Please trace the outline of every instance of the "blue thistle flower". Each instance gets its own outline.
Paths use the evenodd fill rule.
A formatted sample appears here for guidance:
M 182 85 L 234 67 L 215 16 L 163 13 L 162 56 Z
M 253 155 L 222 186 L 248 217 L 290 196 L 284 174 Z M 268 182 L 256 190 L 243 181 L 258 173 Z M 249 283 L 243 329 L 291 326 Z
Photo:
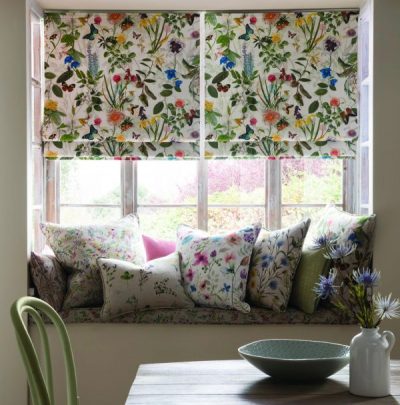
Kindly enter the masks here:
M 363 269 L 361 270 L 353 271 L 353 277 L 357 284 L 362 285 L 366 287 L 373 287 L 377 285 L 380 279 L 380 273 L 376 271 L 372 271 L 369 269 Z
M 347 256 L 354 252 L 355 248 L 356 250 L 356 245 L 350 241 L 351 242 L 347 241 L 347 242 L 339 244 L 332 245 L 328 247 L 328 252 L 326 257 L 331 259 L 334 260 L 342 259 Z
M 337 272 L 335 270 L 331 270 L 328 276 L 320 276 L 320 281 L 316 285 L 314 289 L 313 290 L 317 295 L 319 297 L 323 299 L 327 299 L 332 296 L 336 293 L 336 288 L 337 288 L 334 284 Z

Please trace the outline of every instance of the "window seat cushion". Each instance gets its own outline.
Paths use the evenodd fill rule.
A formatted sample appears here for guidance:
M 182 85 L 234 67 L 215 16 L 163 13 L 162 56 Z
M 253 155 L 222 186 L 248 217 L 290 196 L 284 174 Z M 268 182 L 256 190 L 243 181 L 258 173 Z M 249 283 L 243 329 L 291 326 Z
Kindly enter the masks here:
M 231 324 L 235 325 L 258 324 L 355 324 L 354 320 L 346 317 L 331 308 L 320 308 L 312 314 L 307 314 L 297 309 L 289 307 L 285 312 L 275 312 L 269 309 L 263 308 L 252 307 L 250 313 L 243 313 L 236 310 L 231 310 L 201 307 L 197 307 L 192 309 L 159 309 L 149 310 L 126 314 L 112 319 L 108 321 L 102 321 L 100 316 L 101 308 L 73 308 L 62 311 L 60 315 L 66 323 L 119 323 L 174 324 Z

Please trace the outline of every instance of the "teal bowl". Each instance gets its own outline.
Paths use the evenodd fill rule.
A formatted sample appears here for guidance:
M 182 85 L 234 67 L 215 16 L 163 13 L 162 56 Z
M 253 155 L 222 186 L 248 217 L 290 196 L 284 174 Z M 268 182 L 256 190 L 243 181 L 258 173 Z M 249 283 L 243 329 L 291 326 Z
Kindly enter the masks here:
M 241 356 L 251 364 L 268 375 L 279 380 L 292 381 L 315 381 L 322 380 L 337 372 L 349 363 L 349 346 L 329 342 L 288 339 L 267 339 L 250 343 L 239 348 L 238 351 Z

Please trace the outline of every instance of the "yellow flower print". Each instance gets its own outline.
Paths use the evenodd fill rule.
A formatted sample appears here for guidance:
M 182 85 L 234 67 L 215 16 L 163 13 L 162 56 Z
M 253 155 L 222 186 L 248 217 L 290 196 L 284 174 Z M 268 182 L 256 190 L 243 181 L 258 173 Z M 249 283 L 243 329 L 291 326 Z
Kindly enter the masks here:
M 214 103 L 211 101 L 206 100 L 205 103 L 205 109 L 207 112 L 211 112 L 213 111 Z
M 139 124 L 139 127 L 143 129 L 147 128 L 149 125 L 149 121 L 147 120 L 141 120 Z
M 139 24 L 139 26 L 145 28 L 149 25 L 149 21 L 148 18 L 142 18 L 144 19 L 140 19 Z
M 44 105 L 45 109 L 47 109 L 53 111 L 57 111 L 58 105 L 57 101 L 49 99 L 45 101 Z
M 126 137 L 122 134 L 119 134 L 115 136 L 115 140 L 118 142 L 124 142 L 126 141 Z
M 209 151 L 205 151 L 205 153 L 204 153 L 206 160 L 207 158 L 209 159 L 213 157 L 214 155 L 213 153 Z
M 58 153 L 55 151 L 48 150 L 44 152 L 44 156 L 45 158 L 54 159 L 58 157 Z
M 282 139 L 282 137 L 278 134 L 273 134 L 272 137 L 273 142 L 280 142 Z
M 158 66 L 163 66 L 165 63 L 165 59 L 164 55 L 158 54 L 160 55 L 155 56 L 155 64 Z
M 117 35 L 116 39 L 119 44 L 121 45 L 125 43 L 126 42 L 126 38 L 125 34 L 124 34 L 120 33 L 122 34 Z
M 271 38 L 272 42 L 275 43 L 280 43 L 281 41 L 281 37 L 279 33 L 276 33 L 272 35 Z
M 307 25 L 311 25 L 313 21 L 313 15 L 311 14 L 307 16 L 306 19 Z
M 153 16 L 149 18 L 149 21 L 150 25 L 155 25 L 157 23 L 159 15 L 157 14 L 153 15 Z
M 157 121 L 160 117 L 157 115 L 156 115 L 152 117 L 147 121 L 149 121 L 149 125 L 151 126 L 155 124 L 156 124 Z
M 298 27 L 300 27 L 305 23 L 304 18 L 300 17 L 301 18 L 297 18 L 295 22 L 295 25 Z
M 312 53 L 314 54 L 310 54 L 310 62 L 315 65 L 317 65 L 320 61 L 320 54 L 318 53 Z
M 315 118 L 315 114 L 310 114 L 305 118 L 304 122 L 305 120 L 305 125 L 309 125 L 312 124 L 313 119 Z
M 298 119 L 300 120 L 296 120 L 295 125 L 296 128 L 301 128 L 305 126 L 306 126 L 305 120 L 303 119 Z

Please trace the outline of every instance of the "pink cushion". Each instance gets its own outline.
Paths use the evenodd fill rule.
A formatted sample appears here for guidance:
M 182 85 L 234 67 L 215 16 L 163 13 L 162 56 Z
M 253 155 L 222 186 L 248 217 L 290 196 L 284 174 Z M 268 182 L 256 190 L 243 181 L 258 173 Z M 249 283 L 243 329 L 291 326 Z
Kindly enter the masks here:
M 151 237 L 146 235 L 142 235 L 146 253 L 146 257 L 147 261 L 155 259 L 166 256 L 176 251 L 176 244 L 174 241 L 170 241 Z

